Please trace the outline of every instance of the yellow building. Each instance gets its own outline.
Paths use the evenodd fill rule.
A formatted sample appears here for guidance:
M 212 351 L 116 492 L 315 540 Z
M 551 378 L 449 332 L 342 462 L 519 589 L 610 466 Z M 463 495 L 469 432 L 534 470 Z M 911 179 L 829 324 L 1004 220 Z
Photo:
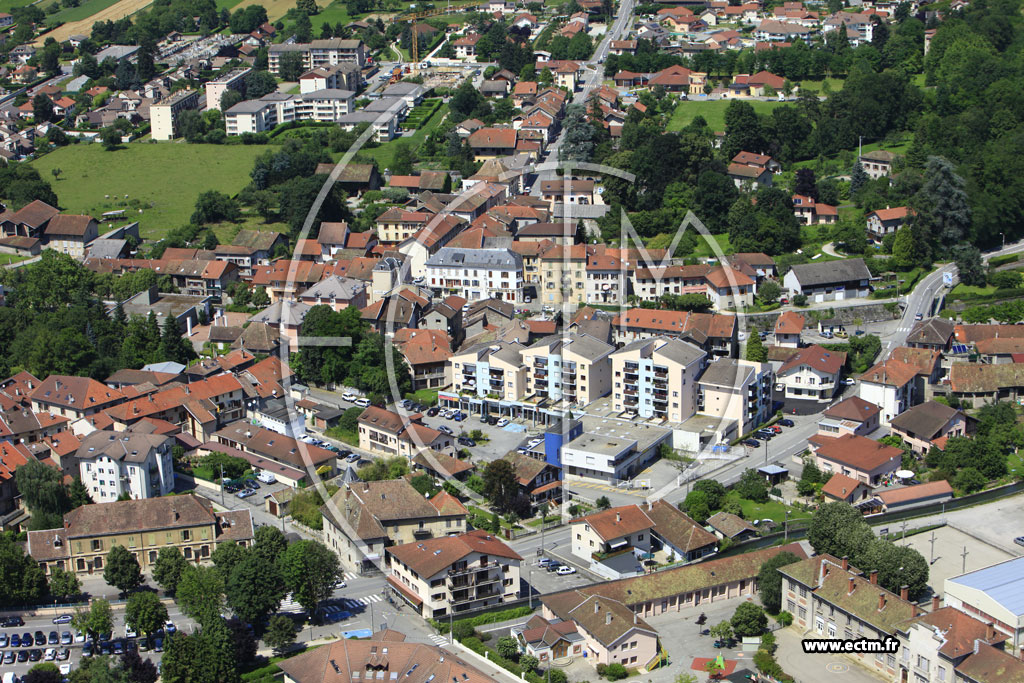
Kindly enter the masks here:
M 84 505 L 64 515 L 64 528 L 28 532 L 28 553 L 49 573 L 56 567 L 82 575 L 103 572 L 107 553 L 116 545 L 126 548 L 134 555 L 143 571 L 149 570 L 154 564 L 161 548 L 178 547 L 186 559 L 197 562 L 208 559 L 218 544 L 231 540 L 247 547 L 255 537 L 251 513 L 247 510 L 215 512 L 210 503 L 193 495 L 185 495 Z

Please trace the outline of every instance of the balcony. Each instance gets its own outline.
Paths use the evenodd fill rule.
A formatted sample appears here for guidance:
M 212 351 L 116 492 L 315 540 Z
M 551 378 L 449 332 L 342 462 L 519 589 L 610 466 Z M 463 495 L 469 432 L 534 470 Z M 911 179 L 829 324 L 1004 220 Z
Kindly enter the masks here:
M 634 387 L 628 387 L 628 386 L 624 389 L 624 393 L 628 396 L 638 396 L 638 389 Z
M 542 359 L 537 359 L 534 363 L 534 368 L 541 369 L 546 369 L 547 365 L 546 360 Z
M 547 371 L 545 370 L 535 370 L 534 375 L 535 379 L 546 379 L 547 377 Z
M 426 538 L 432 536 L 430 529 L 424 528 L 418 528 L 413 530 L 413 535 L 418 538 Z
M 627 370 L 624 377 L 627 383 L 634 383 L 638 381 L 639 377 L 638 372 L 631 372 Z
M 490 377 L 495 378 L 495 377 L 499 378 L 503 377 L 504 371 L 499 369 L 491 369 L 489 372 Z
M 639 402 L 637 398 L 632 398 L 628 397 L 624 399 L 624 404 L 627 406 L 633 407 L 637 406 Z
M 471 365 L 463 365 L 463 373 L 467 375 L 475 375 L 476 370 L 475 366 Z
M 631 372 L 636 373 L 639 369 L 639 364 L 634 362 L 625 362 L 624 367 L 626 372 Z
M 575 377 L 566 377 L 563 373 L 562 381 L 564 386 L 575 386 L 576 382 Z

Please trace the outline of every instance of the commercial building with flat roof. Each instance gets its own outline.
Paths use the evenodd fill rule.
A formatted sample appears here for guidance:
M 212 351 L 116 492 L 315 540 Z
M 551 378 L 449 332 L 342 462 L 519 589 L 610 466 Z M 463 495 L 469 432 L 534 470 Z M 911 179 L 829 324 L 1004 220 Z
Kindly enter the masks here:
M 1024 556 L 1003 562 L 985 568 L 946 579 L 944 583 L 944 603 L 988 623 L 992 623 L 998 631 L 1007 636 L 1006 649 L 1019 657 L 1024 653 Z

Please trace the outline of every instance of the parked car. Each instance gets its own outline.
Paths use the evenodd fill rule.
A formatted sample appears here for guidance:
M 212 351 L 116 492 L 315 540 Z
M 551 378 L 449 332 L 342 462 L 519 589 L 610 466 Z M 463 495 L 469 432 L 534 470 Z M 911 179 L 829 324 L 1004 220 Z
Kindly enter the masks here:
M 10 636 L 10 647 L 16 648 L 21 646 L 21 638 L 19 634 L 15 633 Z
M 55 648 L 48 648 L 45 652 L 44 657 L 45 661 L 54 661 L 56 658 L 57 652 Z
M 59 644 L 59 635 L 57 631 L 52 631 L 48 634 L 47 643 L 49 645 L 54 645 Z
M 34 634 L 34 645 L 41 646 L 46 644 L 46 637 L 42 630 L 37 630 Z
M 166 634 L 174 634 L 177 630 L 176 625 L 172 622 L 174 621 L 166 620 L 164 627 Z
M 856 384 L 856 380 L 853 378 L 847 377 L 842 380 L 842 383 L 847 386 L 852 386 Z
M 489 416 L 487 420 L 487 424 L 493 426 L 497 424 L 499 420 L 497 417 L 492 415 L 493 416 Z
M 847 332 L 843 331 L 837 331 L 834 333 L 837 338 L 839 338 L 845 339 L 849 336 Z
M 783 427 L 793 427 L 795 424 L 792 419 L 786 418 L 778 420 L 777 424 Z
M 61 633 L 60 644 L 65 645 L 69 645 L 73 643 L 73 639 L 72 635 L 70 631 L 65 631 Z
M 26 663 L 29 659 L 29 652 L 26 650 L 20 650 L 17 654 L 17 663 Z M 83 652 L 83 656 L 86 656 Z
M 457 422 L 460 422 L 464 420 L 466 416 L 461 412 L 457 412 L 453 417 L 452 419 Z
M 250 489 L 254 491 L 261 488 L 259 482 L 255 479 L 247 479 L 245 482 L 245 486 Z
M 113 655 L 120 655 L 124 653 L 124 648 L 123 644 L 121 640 L 113 641 L 112 649 Z
M 832 332 L 828 331 L 823 331 L 820 336 L 826 339 L 830 339 L 834 336 Z
M 571 566 L 563 565 L 556 570 L 556 574 L 561 575 L 565 575 L 574 574 L 577 570 Z
M 72 620 L 72 615 L 68 614 L 63 614 L 54 618 L 52 621 L 53 624 L 58 625 L 69 624 Z
M 0 633 L 0 648 L 7 648 L 9 645 L 9 639 L 8 634 L 4 633 Z
M 355 406 L 366 408 L 371 405 L 369 400 L 365 398 L 359 398 L 354 401 Z
M 82 654 L 83 657 L 91 657 L 93 654 L 93 648 L 90 643 L 86 643 L 83 645 Z
M 500 427 L 504 427 L 506 426 L 511 422 L 506 418 L 501 418 L 496 422 L 496 426 Z
M 17 627 L 24 626 L 24 620 L 19 616 L 11 616 L 6 618 L 6 621 L 4 622 L 4 626 L 9 627 Z
M 551 561 L 546 565 L 545 569 L 549 572 L 553 572 L 557 571 L 559 567 L 563 566 L 561 562 L 557 561 Z
M 3 660 L 3 664 L 13 664 L 17 658 L 16 651 L 10 650 L 5 653 Z
M 248 488 L 244 488 L 235 494 L 239 499 L 244 499 L 252 496 L 257 493 L 253 490 Z
M 1014 539 L 1014 542 L 1019 545 L 1024 546 L 1024 536 L 1021 536 Z
M 349 402 L 354 402 L 360 397 L 354 393 L 350 392 L 346 392 L 342 394 L 342 400 Z
M 470 447 L 476 446 L 476 442 L 468 437 L 458 437 L 457 441 L 459 445 Z
M 356 453 L 352 453 L 346 457 L 346 462 L 350 463 L 354 463 L 359 461 L 362 456 Z
M 155 637 L 153 643 L 153 651 L 158 652 L 163 652 L 163 646 L 164 642 L 162 637 Z
M 747 439 L 742 442 L 744 446 L 751 447 L 760 447 L 760 442 L 754 439 Z
M 453 431 L 446 425 L 439 425 L 438 430 L 442 432 L 451 436 L 454 435 Z
M 437 406 L 432 406 L 426 412 L 427 417 L 433 417 L 437 416 L 440 410 Z
M 776 425 L 775 425 L 770 426 L 765 428 L 775 434 L 779 434 L 783 431 L 781 427 Z
M 552 562 L 551 558 L 547 557 L 543 557 L 538 560 L 538 566 L 542 567 L 546 566 Z
M 29 662 L 37 662 L 41 660 L 43 656 L 43 650 L 39 648 L 34 648 L 29 651 Z

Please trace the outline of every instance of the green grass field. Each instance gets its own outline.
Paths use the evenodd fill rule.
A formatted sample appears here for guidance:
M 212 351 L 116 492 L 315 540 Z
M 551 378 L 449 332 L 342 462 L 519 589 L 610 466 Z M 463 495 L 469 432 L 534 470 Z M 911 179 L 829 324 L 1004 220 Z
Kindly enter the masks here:
M 52 27 L 60 23 L 64 23 L 83 20 L 117 3 L 120 0 L 88 0 L 76 7 L 65 8 L 52 15 L 47 15 L 46 21 L 47 25 Z
M 397 138 L 372 149 L 365 148 L 360 151 L 360 155 L 375 159 L 381 169 L 389 167 L 393 162 L 398 142 L 404 141 L 415 149 L 419 147 L 429 134 L 440 124 L 447 112 L 447 105 L 442 105 L 427 122 L 410 136 Z M 336 160 L 340 159 L 343 153 L 338 153 L 333 156 Z
M 11 13 L 13 9 L 32 4 L 32 0 L 0 0 L 0 12 Z
M 960 283 L 955 286 L 950 293 L 949 297 L 952 301 L 967 298 L 975 298 L 988 296 L 994 293 L 997 288 L 991 285 L 980 287 L 967 285 Z
M 240 0 L 216 0 L 216 6 L 218 10 L 223 9 L 232 9 L 242 1 Z
M 724 115 L 731 100 L 715 100 L 709 101 L 683 100 L 677 106 L 667 126 L 667 131 L 680 130 L 690 123 L 698 114 L 704 117 L 711 129 L 715 131 L 723 131 L 725 128 Z M 767 101 L 747 99 L 743 100 L 751 104 L 755 111 L 761 114 L 767 114 L 782 103 L 775 101 Z
M 747 520 L 762 519 L 768 518 L 781 525 L 786 519 L 786 509 L 790 510 L 789 519 L 809 518 L 811 514 L 798 508 L 788 506 L 778 501 L 770 500 L 766 503 L 761 504 L 748 500 L 739 498 L 734 494 L 730 495 L 740 502 L 743 513 L 743 518 Z
M 800 90 L 804 90 L 818 92 L 822 91 L 825 83 L 828 83 L 829 87 L 832 92 L 839 92 L 843 87 L 846 79 L 834 78 L 826 78 L 821 80 L 805 80 L 798 83 Z
M 315 33 L 319 34 L 320 29 L 324 23 L 328 23 L 333 26 L 339 23 L 343 25 L 349 23 L 351 19 L 347 11 L 346 4 L 338 0 L 334 0 L 323 10 L 318 14 L 312 17 L 311 20 Z
M 106 152 L 100 144 L 78 144 L 57 149 L 32 163 L 44 178 L 50 180 L 52 168 L 61 168 L 60 179 L 53 183 L 61 208 L 71 212 L 98 216 L 106 211 L 126 208 L 131 219 L 139 221 L 142 238 L 158 238 L 168 230 L 188 223 L 197 197 L 202 191 L 215 190 L 234 195 L 247 184 L 254 159 L 267 148 L 262 146 L 199 145 L 179 143 L 135 143 L 113 152 Z M 130 206 L 133 199 L 143 202 L 142 214 Z

